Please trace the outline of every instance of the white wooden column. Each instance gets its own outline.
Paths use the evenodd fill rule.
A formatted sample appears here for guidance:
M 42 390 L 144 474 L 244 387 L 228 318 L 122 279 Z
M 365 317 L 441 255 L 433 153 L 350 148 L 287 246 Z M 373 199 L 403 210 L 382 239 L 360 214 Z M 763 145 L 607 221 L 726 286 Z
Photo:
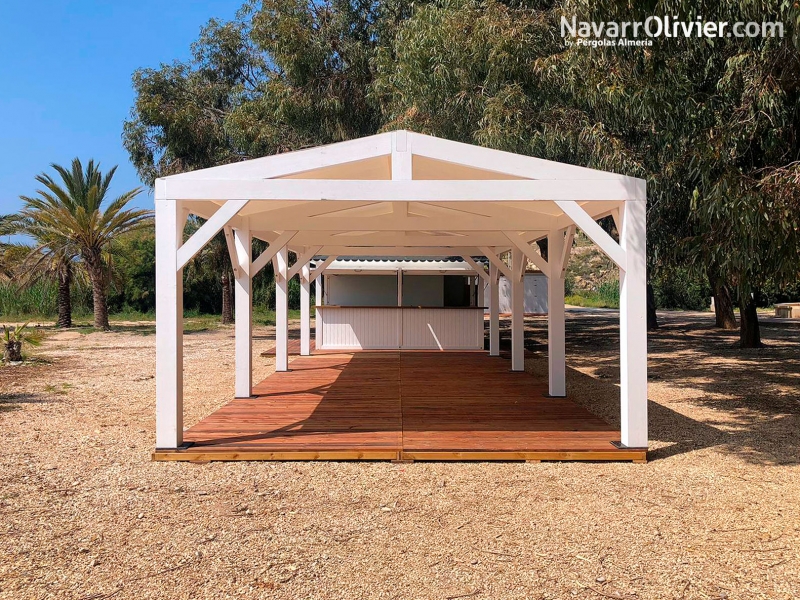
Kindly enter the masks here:
M 513 248 L 512 253 L 512 329 L 512 371 L 524 371 L 524 268 L 525 260 L 523 254 L 518 248 Z
M 321 311 L 317 310 L 315 312 L 315 348 L 319 349 L 323 346 L 324 342 L 323 340 Z M 318 275 L 315 280 L 315 306 L 318 307 L 322 306 L 323 298 L 323 288 L 324 274 Z
M 489 312 L 490 320 L 490 356 L 499 356 L 499 273 L 497 267 L 491 262 L 489 266 L 490 284 Z
M 301 310 L 301 344 L 300 355 L 305 356 L 310 355 L 310 268 L 307 263 L 301 268 L 300 275 L 300 280 L 301 288 L 300 292 Z
M 288 249 L 285 245 L 276 255 L 276 263 L 277 267 L 275 271 L 276 293 L 276 308 L 275 312 L 276 328 L 276 372 L 288 371 L 288 281 L 287 277 L 288 269 Z
M 182 243 L 185 218 L 179 201 L 155 199 L 156 252 L 156 449 L 174 449 L 182 444 L 183 424 L 183 269 L 178 267 L 177 252 Z
M 620 235 L 620 244 L 625 253 L 625 270 L 620 272 L 620 295 L 621 439 L 622 445 L 631 448 L 645 448 L 648 443 L 646 293 L 646 203 L 644 199 L 627 201 L 621 210 L 622 228 Z
M 397 269 L 397 306 L 402 308 L 403 302 L 403 273 L 402 269 Z
M 561 397 L 566 396 L 565 373 L 565 317 L 564 294 L 564 275 L 562 271 L 562 258 L 565 242 L 565 230 L 550 231 L 548 238 L 548 262 L 550 270 L 548 283 L 548 340 L 549 392 L 550 396 Z
M 251 275 L 252 253 L 252 239 L 248 221 L 244 218 L 240 227 L 234 229 L 234 239 L 235 253 L 237 261 L 235 283 L 235 395 L 238 399 L 252 396 L 252 280 Z

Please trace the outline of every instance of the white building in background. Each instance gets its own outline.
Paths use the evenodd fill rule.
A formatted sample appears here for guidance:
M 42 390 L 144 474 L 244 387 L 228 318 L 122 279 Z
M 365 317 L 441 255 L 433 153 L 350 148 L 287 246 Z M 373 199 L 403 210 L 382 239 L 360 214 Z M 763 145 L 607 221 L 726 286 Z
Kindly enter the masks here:
M 315 347 L 321 349 L 427 349 L 450 350 L 483 349 L 485 344 L 484 321 L 489 309 L 490 282 L 475 269 L 487 274 L 488 260 L 472 258 L 474 266 L 467 263 L 461 257 L 429 260 L 409 258 L 388 259 L 377 257 L 341 257 L 329 264 L 320 280 L 322 292 L 317 294 Z M 540 272 L 527 272 L 524 278 L 524 314 L 547 315 L 547 276 Z M 512 313 L 512 284 L 505 276 L 499 276 L 499 314 Z

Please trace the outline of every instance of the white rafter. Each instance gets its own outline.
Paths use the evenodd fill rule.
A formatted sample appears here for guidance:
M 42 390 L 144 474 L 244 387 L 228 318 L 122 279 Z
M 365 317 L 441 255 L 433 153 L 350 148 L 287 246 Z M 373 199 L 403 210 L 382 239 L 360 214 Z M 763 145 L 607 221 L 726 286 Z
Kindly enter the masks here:
M 184 267 L 243 207 L 247 205 L 248 200 L 232 200 L 227 202 L 222 206 L 185 242 L 179 248 L 177 254 L 177 265 L 179 269 Z
M 483 281 L 489 282 L 489 275 L 483 267 L 481 266 L 468 255 L 462 255 L 462 259 L 474 269 L 477 275 L 479 275 Z
M 287 278 L 291 279 L 315 256 L 322 247 L 323 246 L 317 246 L 306 250 L 302 255 L 298 256 L 295 263 L 288 271 Z
M 310 281 L 314 281 L 321 276 L 331 263 L 337 259 L 337 255 L 329 255 L 325 260 L 310 271 Z
M 513 280 L 513 271 L 502 261 L 499 258 L 491 248 L 487 247 L 480 247 L 479 249 L 484 256 L 493 264 L 511 281 Z
M 625 252 L 616 241 L 614 241 L 584 209 L 574 201 L 558 201 L 557 204 L 572 220 L 609 258 L 616 263 L 619 268 L 625 270 L 626 266 L 626 257 Z
M 538 268 L 549 277 L 551 273 L 549 264 L 540 254 L 536 253 L 532 246 L 525 241 L 517 234 L 513 232 L 504 232 L 507 239 L 527 257 Z

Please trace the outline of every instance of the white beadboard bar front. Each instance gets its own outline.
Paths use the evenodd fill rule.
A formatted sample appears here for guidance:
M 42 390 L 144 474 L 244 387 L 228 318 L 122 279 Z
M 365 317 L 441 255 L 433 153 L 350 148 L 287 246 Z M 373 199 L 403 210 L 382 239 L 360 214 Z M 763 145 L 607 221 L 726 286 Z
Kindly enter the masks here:
M 344 350 L 414 349 L 427 350 L 482 350 L 484 346 L 484 309 L 480 307 L 370 307 L 345 306 L 317 306 L 318 325 L 322 328 L 322 343 L 318 349 L 325 350 L 337 349 Z

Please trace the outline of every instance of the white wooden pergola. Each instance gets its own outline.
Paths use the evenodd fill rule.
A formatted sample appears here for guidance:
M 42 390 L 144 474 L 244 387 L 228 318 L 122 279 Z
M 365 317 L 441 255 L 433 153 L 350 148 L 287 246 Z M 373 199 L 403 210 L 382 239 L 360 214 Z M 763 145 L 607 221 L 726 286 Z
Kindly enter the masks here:
M 276 273 L 276 371 L 288 370 L 287 282 L 298 273 L 301 281 L 301 355 L 310 353 L 310 285 L 337 256 L 430 257 L 462 256 L 490 285 L 490 355 L 499 355 L 498 277 L 501 272 L 512 282 L 512 370 L 524 371 L 523 278 L 527 259 L 549 277 L 548 322 L 549 390 L 551 396 L 565 396 L 564 275 L 577 226 L 620 268 L 621 445 L 630 448 L 647 447 L 646 246 L 646 189 L 644 180 L 445 140 L 400 130 L 349 141 L 161 178 L 155 183 L 157 300 L 156 447 L 171 450 L 183 444 L 183 267 L 222 229 L 225 233 L 235 273 L 235 396 L 246 397 L 252 393 L 252 278 L 271 260 Z M 208 219 L 192 237 L 184 242 L 182 233 L 189 213 Z M 620 232 L 619 244 L 599 226 L 596 219 L 612 215 Z M 256 257 L 251 253 L 253 236 L 269 243 L 268 249 Z M 535 250 L 536 240 L 548 238 L 548 261 Z M 472 259 L 484 255 L 491 265 L 488 273 Z M 315 256 L 329 257 L 311 270 L 309 262 Z M 298 261 L 289 267 L 288 251 L 296 252 Z M 498 258 L 510 250 L 511 266 Z

